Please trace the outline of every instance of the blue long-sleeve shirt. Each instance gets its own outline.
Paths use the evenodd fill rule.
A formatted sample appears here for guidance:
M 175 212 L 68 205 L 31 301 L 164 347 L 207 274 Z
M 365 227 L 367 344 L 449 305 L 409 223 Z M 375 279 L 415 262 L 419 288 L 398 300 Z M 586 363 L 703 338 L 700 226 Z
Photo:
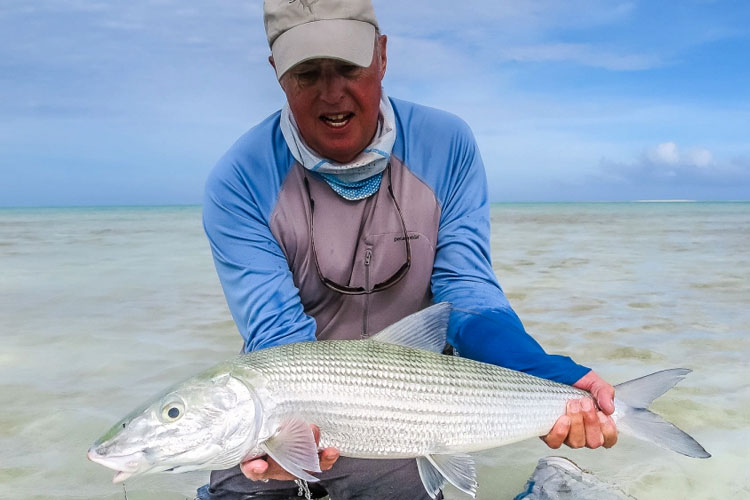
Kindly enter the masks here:
M 492 270 L 489 245 L 489 207 L 484 167 L 472 133 L 466 123 L 448 113 L 391 98 L 396 118 L 397 137 L 390 160 L 390 168 L 377 193 L 364 200 L 350 201 L 339 197 L 320 177 L 305 170 L 293 158 L 280 131 L 278 112 L 244 134 L 220 160 L 207 181 L 204 203 L 204 224 L 224 293 L 247 350 L 304 340 L 367 337 L 397 320 L 434 302 L 448 301 L 454 305 L 447 339 L 464 356 L 571 384 L 590 371 L 566 357 L 547 355 L 526 331 L 504 295 Z M 343 295 L 325 287 L 318 274 L 311 244 L 314 240 L 318 266 L 325 277 L 346 285 L 368 288 L 389 278 L 404 262 L 406 245 L 400 220 L 403 216 L 412 256 L 411 266 L 404 279 L 387 290 L 361 295 Z M 387 190 L 391 185 L 396 204 Z M 310 230 L 311 219 L 314 223 L 314 235 Z

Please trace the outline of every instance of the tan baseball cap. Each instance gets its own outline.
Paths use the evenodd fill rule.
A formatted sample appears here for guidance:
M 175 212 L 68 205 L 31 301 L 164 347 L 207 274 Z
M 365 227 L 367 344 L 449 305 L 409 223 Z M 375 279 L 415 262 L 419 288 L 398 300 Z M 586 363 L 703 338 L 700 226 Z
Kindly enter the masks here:
M 330 58 L 343 60 L 359 66 L 366 67 L 370 65 L 373 55 L 375 36 L 378 25 L 373 6 L 370 0 L 264 0 L 264 22 L 269 45 L 273 56 L 278 79 L 292 67 L 301 62 L 316 58 Z

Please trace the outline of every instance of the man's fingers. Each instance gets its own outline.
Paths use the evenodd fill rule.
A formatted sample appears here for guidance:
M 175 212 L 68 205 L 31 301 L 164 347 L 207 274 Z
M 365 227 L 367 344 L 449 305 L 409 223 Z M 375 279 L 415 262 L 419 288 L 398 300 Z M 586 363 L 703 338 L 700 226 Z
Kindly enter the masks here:
M 571 424 L 569 433 L 565 442 L 570 448 L 580 448 L 586 445 L 586 437 L 585 433 L 583 415 L 581 411 L 581 400 L 570 400 L 567 405 L 567 413 L 571 420 Z
M 599 408 L 607 415 L 611 415 L 614 411 L 614 397 L 615 391 L 613 387 L 592 370 L 572 385 L 575 387 L 584 390 L 592 394 Z
M 313 432 L 316 445 L 318 445 L 320 440 L 320 431 L 319 427 L 315 425 L 311 425 L 311 428 Z
M 279 465 L 271 458 L 266 456 L 262 458 L 252 460 L 241 464 L 241 470 L 246 477 L 253 481 L 261 481 L 270 479 L 281 480 L 293 480 L 297 478 Z M 326 448 L 320 452 L 319 457 L 321 470 L 330 470 L 340 456 L 339 451 L 335 448 Z
M 329 470 L 338 459 L 340 455 L 338 449 L 331 447 L 326 448 L 319 452 L 319 461 L 321 471 Z M 316 444 L 319 444 L 320 440 L 320 428 L 314 425 L 311 426 L 313 431 Z
M 603 438 L 603 445 L 605 448 L 609 448 L 615 445 L 617 441 L 618 436 L 616 427 L 611 417 L 606 415 L 602 412 L 598 412 L 598 418 L 601 426 L 601 430 Z
M 553 449 L 559 449 L 567 437 L 570 427 L 570 418 L 566 415 L 562 415 L 555 423 L 553 427 L 547 435 L 542 437 L 542 438 L 549 447 Z
M 604 441 L 602 433 L 601 424 L 597 415 L 597 410 L 592 400 L 588 398 L 586 398 L 580 401 L 585 433 L 585 445 L 589 448 L 597 448 L 603 445 Z
M 280 466 L 275 460 L 268 456 L 264 456 L 241 464 L 240 467 L 244 475 L 253 481 L 265 481 L 270 479 L 279 480 L 293 480 L 298 478 L 293 475 Z
M 614 411 L 614 388 L 610 385 L 606 383 L 598 384 L 592 391 L 592 394 L 596 401 L 598 407 L 607 415 L 611 415 Z
M 267 456 L 242 463 L 240 467 L 244 475 L 253 481 L 261 481 L 270 479 L 281 480 L 292 480 L 297 478 L 283 468 L 270 457 Z M 340 456 L 339 451 L 335 448 L 326 448 L 319 452 L 319 461 L 321 470 L 330 470 Z M 316 443 L 319 443 L 320 437 L 320 429 L 316 426 L 311 426 Z
M 320 467 L 323 471 L 331 469 L 334 463 L 338 460 L 339 456 L 339 451 L 335 448 L 326 448 L 319 453 L 320 460 Z
M 244 475 L 249 479 L 253 481 L 256 481 L 265 479 L 265 475 L 269 467 L 268 463 L 263 457 L 245 462 L 241 463 L 240 468 Z

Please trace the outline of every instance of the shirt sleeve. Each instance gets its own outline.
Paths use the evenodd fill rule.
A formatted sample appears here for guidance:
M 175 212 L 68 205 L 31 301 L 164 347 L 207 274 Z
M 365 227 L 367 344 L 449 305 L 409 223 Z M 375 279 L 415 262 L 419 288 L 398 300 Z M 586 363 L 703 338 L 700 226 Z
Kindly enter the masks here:
M 269 175 L 250 177 L 253 167 L 232 159 L 230 154 L 220 161 L 209 177 L 206 185 L 203 208 L 203 223 L 213 256 L 216 268 L 230 311 L 243 338 L 245 351 L 294 342 L 315 340 L 315 320 L 305 314 L 284 253 L 272 233 L 268 223 L 268 214 L 273 201 L 268 198 L 279 190 L 257 182 L 269 182 Z
M 490 231 L 489 207 L 484 167 L 472 134 L 467 125 L 461 122 L 462 127 L 454 138 L 450 153 L 453 161 L 442 185 L 442 210 L 431 286 L 435 302 L 449 301 L 454 307 L 449 326 L 448 340 L 463 356 L 521 371 L 566 384 L 573 384 L 591 369 L 577 364 L 567 357 L 548 354 L 525 330 L 520 320 L 510 305 L 495 277 L 491 262 L 489 237 Z

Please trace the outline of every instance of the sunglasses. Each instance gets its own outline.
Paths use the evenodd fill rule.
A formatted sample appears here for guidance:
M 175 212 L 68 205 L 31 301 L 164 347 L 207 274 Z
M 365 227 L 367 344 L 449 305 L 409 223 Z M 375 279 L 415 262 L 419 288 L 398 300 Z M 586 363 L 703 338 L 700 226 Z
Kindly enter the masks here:
M 393 192 L 391 177 L 391 168 L 390 163 L 386 167 L 388 178 L 388 192 L 399 217 L 403 234 L 403 239 L 405 247 L 405 261 L 399 269 L 391 276 L 385 280 L 376 284 L 368 290 L 363 287 L 354 287 L 338 283 L 324 276 L 320 268 L 315 244 L 314 231 L 314 208 L 315 204 L 311 194 L 306 172 L 303 180 L 310 207 L 309 216 L 309 238 L 311 242 L 312 251 L 316 270 L 319 278 L 326 287 L 336 292 L 347 295 L 356 295 L 369 294 L 382 291 L 392 287 L 402 280 L 409 270 L 411 263 L 411 250 L 409 238 L 402 213 Z

